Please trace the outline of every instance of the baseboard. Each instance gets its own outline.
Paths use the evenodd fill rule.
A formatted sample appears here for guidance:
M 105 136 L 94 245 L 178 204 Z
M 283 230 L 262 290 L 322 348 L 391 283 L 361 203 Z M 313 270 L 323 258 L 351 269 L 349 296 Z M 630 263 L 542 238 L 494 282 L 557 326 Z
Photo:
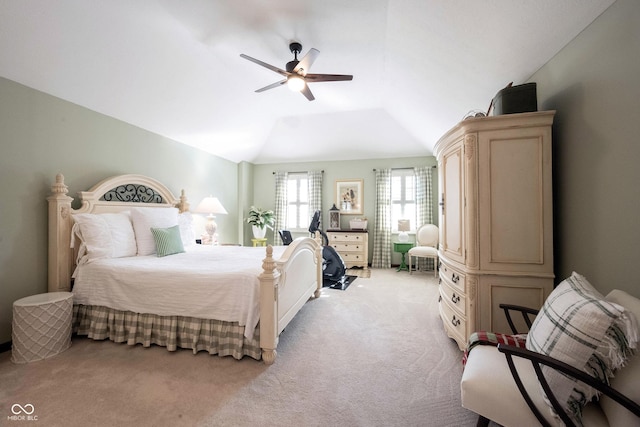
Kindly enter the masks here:
M 12 350 L 11 349 L 12 342 L 10 341 L 9 341 L 5 343 L 0 343 L 0 353 L 8 351 Z

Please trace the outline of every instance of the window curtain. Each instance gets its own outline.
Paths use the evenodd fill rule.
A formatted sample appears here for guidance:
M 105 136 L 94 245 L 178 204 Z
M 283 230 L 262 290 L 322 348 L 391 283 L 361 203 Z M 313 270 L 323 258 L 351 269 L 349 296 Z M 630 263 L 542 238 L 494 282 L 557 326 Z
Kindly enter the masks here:
M 287 220 L 286 216 L 287 214 L 287 186 L 288 172 L 275 172 L 275 207 L 274 212 L 275 216 L 274 233 L 274 245 L 282 245 L 283 243 L 278 231 L 286 228 Z
M 316 210 L 322 210 L 322 205 L 323 175 L 322 171 L 308 171 L 308 184 L 309 206 L 309 222 L 313 215 Z
M 416 214 L 417 226 L 416 231 L 421 225 L 428 224 L 433 224 L 432 187 L 432 174 L 433 168 L 430 166 L 426 166 L 422 167 L 414 168 L 416 183 Z M 434 269 L 433 259 L 418 258 L 418 267 L 424 270 Z
M 378 169 L 375 174 L 376 196 L 375 214 L 374 237 L 372 268 L 391 268 L 391 169 Z

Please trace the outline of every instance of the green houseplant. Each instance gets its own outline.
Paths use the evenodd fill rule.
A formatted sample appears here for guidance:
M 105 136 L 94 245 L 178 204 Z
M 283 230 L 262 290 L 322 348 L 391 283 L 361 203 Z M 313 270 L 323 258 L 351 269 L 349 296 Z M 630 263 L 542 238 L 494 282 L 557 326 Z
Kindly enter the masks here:
M 255 206 L 251 206 L 248 218 L 246 218 L 247 223 L 251 224 L 253 232 L 254 238 L 264 238 L 267 228 L 272 229 L 275 222 L 275 215 L 273 211 L 260 208 L 256 208 Z

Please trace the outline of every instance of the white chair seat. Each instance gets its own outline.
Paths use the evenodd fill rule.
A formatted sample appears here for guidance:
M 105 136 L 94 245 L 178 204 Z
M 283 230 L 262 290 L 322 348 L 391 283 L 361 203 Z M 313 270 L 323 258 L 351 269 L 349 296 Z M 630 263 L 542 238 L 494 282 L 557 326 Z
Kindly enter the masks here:
M 432 247 L 420 246 L 422 247 L 415 247 L 411 248 L 408 252 L 409 256 L 424 257 L 437 257 L 437 249 Z
M 540 424 L 522 396 L 509 369 L 505 355 L 499 352 L 496 347 L 488 345 L 477 345 L 470 353 L 461 381 L 461 392 L 462 406 L 487 418 L 503 426 L 536 426 Z M 534 369 L 529 361 L 515 356 L 514 363 L 521 376 L 524 385 L 536 406 L 552 425 L 562 425 L 559 419 L 553 417 L 550 409 L 545 403 Z M 584 427 L 591 426 L 608 426 L 607 419 L 598 405 L 590 404 L 583 409 L 583 417 Z

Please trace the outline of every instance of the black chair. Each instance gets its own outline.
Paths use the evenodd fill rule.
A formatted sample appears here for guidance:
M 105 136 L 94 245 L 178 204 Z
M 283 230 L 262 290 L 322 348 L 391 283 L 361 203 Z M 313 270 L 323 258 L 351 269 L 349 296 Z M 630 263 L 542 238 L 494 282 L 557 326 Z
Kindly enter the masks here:
M 284 245 L 289 245 L 293 240 L 292 236 L 289 230 L 279 230 L 279 234 L 282 240 Z

